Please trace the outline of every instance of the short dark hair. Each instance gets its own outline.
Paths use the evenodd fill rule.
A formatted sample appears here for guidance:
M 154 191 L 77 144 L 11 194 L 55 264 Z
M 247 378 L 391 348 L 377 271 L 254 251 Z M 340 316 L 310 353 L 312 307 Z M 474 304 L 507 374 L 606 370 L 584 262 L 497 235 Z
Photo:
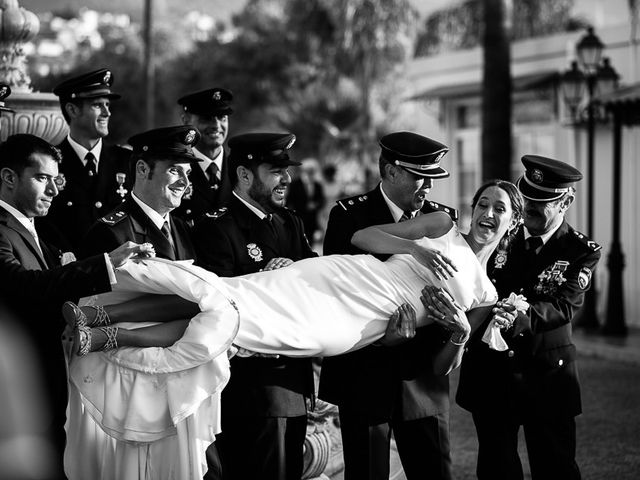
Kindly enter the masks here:
M 500 241 L 499 248 L 505 250 L 513 239 L 518 231 L 523 218 L 524 210 L 524 199 L 517 186 L 511 182 L 498 179 L 494 179 L 486 182 L 476 191 L 472 199 L 472 210 L 475 208 L 482 194 L 486 189 L 494 186 L 503 190 L 508 195 L 513 212 L 513 217 L 516 221 L 517 228 L 515 228 L 511 231 L 507 231 L 504 236 Z
M 78 100 L 74 100 L 67 98 L 60 98 L 60 102 L 61 112 L 67 124 L 71 123 L 70 122 L 70 118 L 66 110 L 66 104 L 70 103 L 74 104 L 77 108 L 82 108 L 83 103 L 82 99 Z
M 23 173 L 25 169 L 33 164 L 33 154 L 39 154 L 51 156 L 58 164 L 62 159 L 61 151 L 41 138 L 30 134 L 15 134 L 8 137 L 6 141 L 0 144 L 0 168 L 9 168 L 15 171 L 19 176 Z

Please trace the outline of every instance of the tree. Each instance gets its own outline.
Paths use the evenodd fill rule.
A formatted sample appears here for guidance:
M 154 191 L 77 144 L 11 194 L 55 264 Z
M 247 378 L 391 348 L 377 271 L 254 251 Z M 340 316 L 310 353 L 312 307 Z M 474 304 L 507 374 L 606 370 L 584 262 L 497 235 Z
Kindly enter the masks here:
M 511 178 L 512 133 L 511 129 L 512 89 L 510 69 L 510 47 L 507 28 L 505 24 L 507 13 L 505 0 L 483 0 L 483 59 L 482 118 L 481 136 L 482 152 L 482 176 L 484 180 L 495 178 Z

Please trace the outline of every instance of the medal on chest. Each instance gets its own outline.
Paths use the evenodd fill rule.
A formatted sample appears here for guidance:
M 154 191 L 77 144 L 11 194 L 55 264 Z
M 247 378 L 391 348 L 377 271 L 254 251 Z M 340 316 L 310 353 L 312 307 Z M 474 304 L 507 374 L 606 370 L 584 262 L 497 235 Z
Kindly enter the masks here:
M 125 173 L 120 172 L 116 173 L 116 181 L 119 186 L 116 190 L 116 192 L 122 199 L 124 202 L 124 198 L 128 192 L 128 191 L 125 187 L 124 189 L 124 184 L 126 180 L 126 173 Z
M 569 264 L 569 262 L 561 260 L 557 260 L 553 265 L 548 267 L 538 275 L 538 283 L 534 286 L 534 291 L 539 294 L 546 294 L 551 295 L 555 293 L 561 285 L 565 283 L 566 279 L 563 274 L 566 270 Z
M 494 268 L 497 269 L 502 269 L 505 264 L 506 264 L 507 260 L 507 252 L 504 250 L 498 250 L 495 256 L 494 261 Z
M 247 244 L 247 251 L 249 256 L 256 262 L 261 262 L 263 259 L 263 254 L 261 249 L 254 243 L 251 243 Z

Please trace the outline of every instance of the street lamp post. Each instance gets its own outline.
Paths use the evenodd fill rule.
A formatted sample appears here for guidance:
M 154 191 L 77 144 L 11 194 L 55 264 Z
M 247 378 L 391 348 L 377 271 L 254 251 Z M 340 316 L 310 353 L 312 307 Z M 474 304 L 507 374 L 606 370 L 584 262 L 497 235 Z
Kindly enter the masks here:
M 618 75 L 611 66 L 608 58 L 602 59 L 602 54 L 605 46 L 594 32 L 593 27 L 589 27 L 586 33 L 576 45 L 577 61 L 572 62 L 571 67 L 562 77 L 562 89 L 564 98 L 572 113 L 572 118 L 579 124 L 582 111 L 586 112 L 587 140 L 587 235 L 592 239 L 594 235 L 594 199 L 595 195 L 594 180 L 594 160 L 596 115 L 600 110 L 600 106 L 595 99 L 596 95 L 600 95 L 612 92 L 617 86 Z M 597 316 L 595 276 L 590 287 L 585 296 L 585 304 L 578 321 L 579 325 L 588 328 L 596 328 L 599 324 Z M 580 106 L 586 103 L 586 107 L 581 111 Z M 588 95 L 584 96 L 585 88 Z

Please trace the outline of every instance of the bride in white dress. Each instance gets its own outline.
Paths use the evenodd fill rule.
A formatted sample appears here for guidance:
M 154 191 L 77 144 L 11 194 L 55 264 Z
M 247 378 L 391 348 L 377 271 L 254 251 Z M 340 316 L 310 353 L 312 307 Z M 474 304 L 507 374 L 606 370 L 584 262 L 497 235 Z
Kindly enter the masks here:
M 117 271 L 118 282 L 113 292 L 96 299 L 102 305 L 118 303 L 144 293 L 173 294 L 198 304 L 200 312 L 189 321 L 185 331 L 161 330 L 161 335 L 175 336 L 157 343 L 171 347 L 121 348 L 79 356 L 74 354 L 79 345 L 68 344 L 70 394 L 65 465 L 69 479 L 201 478 L 206 470 L 205 450 L 219 432 L 219 396 L 230 375 L 226 352 L 232 344 L 254 352 L 295 356 L 335 356 L 370 344 L 382 337 L 390 317 L 403 302 L 412 305 L 421 326 L 432 321 L 434 312 L 426 311 L 419 294 L 426 284 L 445 289 L 462 312 L 474 311 L 476 320 L 469 314 L 470 323 L 475 327 L 499 298 L 484 269 L 493 250 L 519 223 L 522 205 L 517 189 L 509 182 L 493 182 L 482 187 L 475 195 L 470 233 L 462 236 L 446 214 L 438 213 L 420 216 L 407 222 L 367 228 L 356 233 L 352 240 L 358 247 L 371 252 L 396 254 L 384 263 L 369 255 L 336 255 L 302 260 L 282 269 L 224 279 L 190 264 L 153 259 L 130 262 Z M 85 327 L 82 348 L 90 350 L 106 347 L 149 345 L 148 337 L 167 325 L 138 322 L 91 329 Z M 435 250 L 452 260 L 458 271 L 446 281 L 421 264 Z M 153 321 L 155 311 L 145 311 L 146 320 Z

